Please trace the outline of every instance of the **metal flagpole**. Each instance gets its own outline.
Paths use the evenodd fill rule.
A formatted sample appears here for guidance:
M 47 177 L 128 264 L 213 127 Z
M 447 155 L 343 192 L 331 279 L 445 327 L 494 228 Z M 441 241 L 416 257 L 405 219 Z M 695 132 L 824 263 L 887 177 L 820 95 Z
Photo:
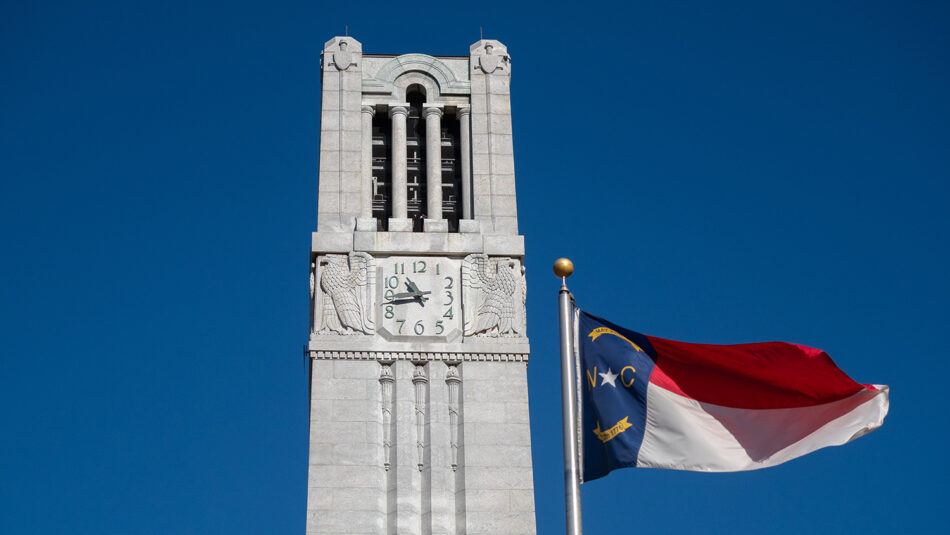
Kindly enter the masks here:
M 560 258 L 554 262 L 554 273 L 563 280 L 559 292 L 562 401 L 562 424 L 565 479 L 566 523 L 566 535 L 582 535 L 579 462 L 577 448 L 577 403 L 573 340 L 573 310 L 571 294 L 566 285 L 566 278 L 573 273 L 573 264 L 568 258 Z

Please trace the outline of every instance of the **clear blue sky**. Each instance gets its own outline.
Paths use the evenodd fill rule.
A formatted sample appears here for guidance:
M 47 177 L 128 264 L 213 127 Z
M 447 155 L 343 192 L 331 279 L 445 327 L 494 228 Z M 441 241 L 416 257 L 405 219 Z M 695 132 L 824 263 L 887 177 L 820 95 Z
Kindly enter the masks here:
M 368 52 L 465 54 L 480 32 L 506 43 L 513 58 L 512 103 L 521 230 L 527 239 L 529 333 L 533 349 L 529 376 L 538 527 L 542 535 L 564 532 L 555 280 L 549 268 L 556 256 L 571 256 L 578 270 L 569 282 L 583 308 L 633 329 L 666 338 L 715 343 L 787 340 L 825 349 L 855 380 L 892 386 L 892 412 L 881 429 L 857 441 L 758 472 L 718 475 L 627 469 L 583 486 L 587 533 L 742 533 L 929 532 L 945 529 L 948 421 L 942 393 L 947 372 L 950 161 L 950 6 L 940 2 L 682 2 L 587 4 L 465 2 L 465 8 L 438 3 L 340 2 L 160 2 L 5 2 L 0 9 L 0 226 L 3 230 L 0 301 L 0 528 L 3 534 L 238 534 L 303 533 L 306 501 L 307 383 L 301 349 L 307 335 L 308 234 L 315 229 L 320 48 L 346 25 Z

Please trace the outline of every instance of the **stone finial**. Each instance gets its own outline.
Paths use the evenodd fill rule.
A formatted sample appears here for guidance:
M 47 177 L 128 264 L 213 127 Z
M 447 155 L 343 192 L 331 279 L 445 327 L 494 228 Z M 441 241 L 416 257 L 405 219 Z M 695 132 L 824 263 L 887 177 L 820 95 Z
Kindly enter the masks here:
M 324 46 L 324 67 L 327 68 L 333 67 L 340 71 L 344 71 L 353 66 L 358 66 L 359 60 L 362 54 L 362 47 L 360 42 L 351 37 L 347 36 L 342 37 L 338 36 L 326 42 Z
M 491 74 L 497 71 L 509 73 L 510 69 L 510 57 L 507 51 L 507 47 L 499 41 L 487 39 L 483 39 L 478 41 L 470 46 L 471 65 L 473 70 L 479 70 L 485 74 Z

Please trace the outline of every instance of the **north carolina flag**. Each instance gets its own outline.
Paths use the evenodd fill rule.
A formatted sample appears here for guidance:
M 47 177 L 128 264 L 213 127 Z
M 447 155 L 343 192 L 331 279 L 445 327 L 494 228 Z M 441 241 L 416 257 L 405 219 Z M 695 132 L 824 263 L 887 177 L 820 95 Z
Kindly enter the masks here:
M 582 444 L 583 481 L 601 478 L 613 469 L 632 466 L 715 472 L 749 470 L 773 466 L 824 447 L 844 444 L 881 426 L 889 407 L 887 386 L 859 384 L 842 372 L 825 352 L 796 344 L 780 342 L 723 345 L 685 343 L 643 335 L 577 310 L 578 363 Z

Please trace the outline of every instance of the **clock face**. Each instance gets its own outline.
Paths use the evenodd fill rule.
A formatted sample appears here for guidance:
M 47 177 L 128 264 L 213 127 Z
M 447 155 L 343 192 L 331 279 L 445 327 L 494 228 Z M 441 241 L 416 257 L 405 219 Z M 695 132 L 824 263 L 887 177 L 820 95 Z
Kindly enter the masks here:
M 413 340 L 439 341 L 450 342 L 462 337 L 461 307 L 460 260 L 438 257 L 419 257 L 395 256 L 377 259 L 377 330 L 385 339 L 402 341 Z

